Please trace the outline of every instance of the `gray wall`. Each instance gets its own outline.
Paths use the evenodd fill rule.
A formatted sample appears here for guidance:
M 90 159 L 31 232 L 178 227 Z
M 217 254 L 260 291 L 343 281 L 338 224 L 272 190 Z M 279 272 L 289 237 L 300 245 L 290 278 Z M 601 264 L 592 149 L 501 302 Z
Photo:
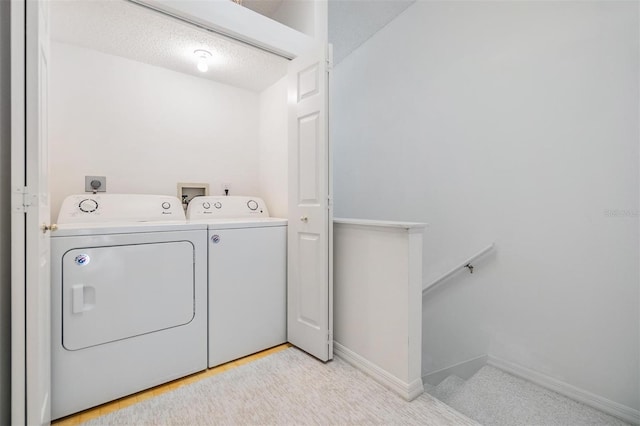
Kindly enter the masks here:
M 11 314 L 10 295 L 10 166 L 10 1 L 0 1 L 0 360 L 0 424 L 10 424 L 10 325 Z
M 497 251 L 476 264 L 475 274 L 461 273 L 423 299 L 423 373 L 429 373 L 486 353 L 539 372 L 636 410 L 640 408 L 639 317 L 639 248 L 638 2 L 539 2 L 417 1 L 334 68 L 331 98 L 336 216 L 428 222 L 424 252 L 424 279 L 427 284 L 495 240 Z

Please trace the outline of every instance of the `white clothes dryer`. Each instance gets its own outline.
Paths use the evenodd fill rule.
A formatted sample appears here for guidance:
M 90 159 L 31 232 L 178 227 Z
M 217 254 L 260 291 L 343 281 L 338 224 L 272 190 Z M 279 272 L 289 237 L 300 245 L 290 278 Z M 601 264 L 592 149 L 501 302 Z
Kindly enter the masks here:
M 194 197 L 188 205 L 187 216 L 190 223 L 207 223 L 208 247 L 209 367 L 213 367 L 230 361 L 286 342 L 287 220 L 269 217 L 268 210 L 263 200 L 257 197 L 221 196 Z
M 58 218 L 58 229 L 51 237 L 52 269 L 52 350 L 51 407 L 53 420 L 207 368 L 207 303 L 206 225 L 187 224 L 180 200 L 169 196 L 118 194 L 83 194 L 70 196 L 65 199 Z

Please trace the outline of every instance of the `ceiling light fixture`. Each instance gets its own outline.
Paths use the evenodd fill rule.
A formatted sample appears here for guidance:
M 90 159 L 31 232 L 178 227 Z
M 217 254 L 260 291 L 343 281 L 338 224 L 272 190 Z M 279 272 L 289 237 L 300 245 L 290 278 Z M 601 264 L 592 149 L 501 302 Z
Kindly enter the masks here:
M 198 49 L 194 51 L 194 53 L 198 59 L 197 65 L 197 69 L 202 72 L 207 72 L 209 68 L 208 63 L 209 58 L 213 57 L 212 56 L 211 52 L 202 49 Z

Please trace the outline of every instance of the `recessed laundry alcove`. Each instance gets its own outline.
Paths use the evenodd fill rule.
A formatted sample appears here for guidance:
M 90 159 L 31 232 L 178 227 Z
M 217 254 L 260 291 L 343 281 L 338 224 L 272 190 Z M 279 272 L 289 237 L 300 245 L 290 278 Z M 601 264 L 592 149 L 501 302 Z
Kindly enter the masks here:
M 84 192 L 83 181 L 85 175 L 104 175 L 109 179 L 109 193 L 175 194 L 178 182 L 199 182 L 208 184 L 211 195 L 223 195 L 225 183 L 233 195 L 258 195 L 264 198 L 275 215 L 287 216 L 287 86 L 285 81 L 288 59 L 195 26 L 134 3 L 124 1 L 52 1 L 49 124 L 52 213 L 55 218 L 64 196 Z M 199 49 L 210 51 L 207 73 L 197 70 L 198 57 L 193 52 Z

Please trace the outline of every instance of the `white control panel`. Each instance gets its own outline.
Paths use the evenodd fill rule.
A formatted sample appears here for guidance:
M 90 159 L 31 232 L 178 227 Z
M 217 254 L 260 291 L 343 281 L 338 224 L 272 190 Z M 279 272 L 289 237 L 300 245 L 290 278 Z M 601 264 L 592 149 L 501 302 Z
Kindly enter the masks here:
M 187 211 L 187 217 L 189 220 L 210 219 L 238 218 L 253 217 L 269 217 L 269 213 L 265 203 L 261 198 L 257 197 L 233 196 L 201 196 L 199 197 L 194 197 L 189 203 Z
M 66 197 L 60 210 L 57 222 L 58 224 L 112 222 L 141 222 L 164 221 L 185 221 L 185 215 L 180 202 L 176 197 L 159 195 L 119 194 L 81 194 Z

